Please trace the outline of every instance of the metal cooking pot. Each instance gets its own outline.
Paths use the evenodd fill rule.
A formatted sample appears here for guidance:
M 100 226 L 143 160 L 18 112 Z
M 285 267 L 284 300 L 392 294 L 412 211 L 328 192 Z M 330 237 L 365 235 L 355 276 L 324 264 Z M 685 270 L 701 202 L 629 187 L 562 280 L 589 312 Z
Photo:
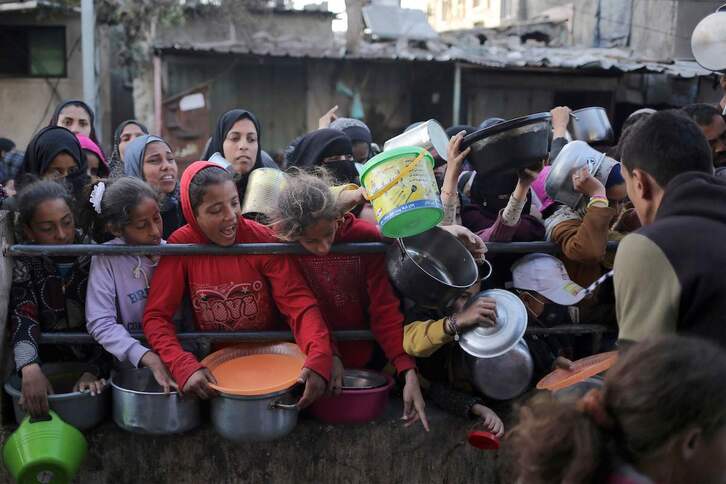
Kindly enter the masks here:
M 154 378 L 152 372 L 147 368 L 128 368 L 120 371 L 114 375 L 111 381 L 113 400 L 113 419 L 116 424 L 123 429 L 131 432 L 157 435 L 182 433 L 197 427 L 201 423 L 200 401 L 191 395 L 182 397 L 176 392 L 165 394 Z
M 72 388 L 83 373 L 87 371 L 97 374 L 98 370 L 95 366 L 83 363 L 68 362 L 70 363 L 51 363 L 42 365 L 41 369 L 50 382 L 56 393 L 48 396 L 50 409 L 54 411 L 67 423 L 83 431 L 93 428 L 107 417 L 110 404 L 110 396 L 109 385 L 105 386 L 100 394 L 92 396 L 87 392 L 73 392 Z M 6 392 L 12 397 L 15 417 L 19 425 L 26 414 L 18 402 L 21 395 L 21 378 L 15 373 L 4 386 Z
M 584 202 L 584 195 L 575 190 L 572 180 L 572 175 L 575 171 L 586 167 L 591 174 L 605 184 L 602 178 L 606 179 L 601 172 L 606 155 L 592 148 L 583 141 L 576 140 L 569 143 L 564 146 L 554 161 L 545 181 L 545 189 L 548 196 L 555 201 L 563 203 L 573 208 L 577 208 Z
M 384 147 L 384 151 L 402 147 L 417 147 L 425 149 L 433 156 L 437 163 L 441 161 L 446 162 L 449 139 L 443 127 L 436 121 L 432 119 L 424 123 L 422 123 L 395 137 L 385 142 Z
M 533 360 L 528 347 L 524 339 L 520 339 L 515 346 L 504 354 L 491 358 L 478 358 L 462 351 L 463 359 L 468 371 L 471 384 L 480 392 L 486 396 L 498 400 L 509 400 L 517 397 L 524 393 L 531 384 L 534 368 Z
M 614 138 L 613 130 L 605 110 L 600 107 L 589 107 L 574 111 L 569 124 L 569 130 L 574 140 L 581 140 L 591 144 L 609 144 L 613 142 Z
M 270 394 L 255 396 L 237 396 L 223 393 L 211 400 L 211 417 L 214 428 L 222 437 L 235 442 L 258 442 L 271 441 L 282 437 L 290 433 L 294 428 L 297 422 L 299 410 L 295 403 L 297 399 L 294 394 L 299 385 L 295 385 L 291 388 Z
M 435 227 L 417 236 L 400 239 L 389 247 L 386 257 L 386 265 L 393 284 L 401 293 L 423 307 L 441 309 L 449 307 L 459 295 L 478 281 L 479 275 L 477 265 L 473 257 L 463 244 L 454 236 L 439 227 Z
M 471 153 L 468 158 L 479 176 L 495 173 L 499 175 L 513 172 L 539 164 L 548 157 L 550 147 L 551 129 L 551 113 L 540 113 L 514 119 L 479 130 L 465 137 L 462 142 L 462 150 L 471 147 Z
M 726 72 L 726 5 L 723 5 L 717 9 L 715 13 L 709 15 L 700 21 L 694 29 L 691 38 L 691 44 L 693 55 L 699 65 L 709 70 L 721 72 Z
M 268 217 L 273 216 L 277 206 L 279 197 L 287 182 L 287 176 L 283 171 L 272 168 L 266 168 L 262 167 L 255 170 L 250 173 L 248 182 L 241 209 L 243 215 L 255 213 L 262 214 Z

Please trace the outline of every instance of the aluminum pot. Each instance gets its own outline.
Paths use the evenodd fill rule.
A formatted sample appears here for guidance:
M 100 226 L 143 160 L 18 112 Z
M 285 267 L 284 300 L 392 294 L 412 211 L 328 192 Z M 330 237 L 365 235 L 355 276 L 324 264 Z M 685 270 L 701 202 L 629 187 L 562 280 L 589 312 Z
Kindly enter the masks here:
M 418 147 L 427 150 L 434 158 L 437 164 L 447 161 L 447 152 L 449 139 L 443 127 L 433 119 L 420 124 L 385 142 L 384 147 L 384 151 L 402 147 Z
M 463 351 L 461 353 L 468 371 L 471 384 L 480 392 L 486 396 L 498 400 L 509 400 L 517 397 L 524 393 L 530 386 L 534 369 L 533 359 L 524 339 L 520 339 L 515 346 L 504 354 L 491 358 L 477 358 Z
M 584 141 L 589 144 L 611 144 L 614 139 L 613 130 L 605 109 L 600 107 L 589 107 L 574 111 L 571 117 L 568 129 L 573 139 Z
M 192 396 L 181 397 L 176 391 L 166 394 L 154 378 L 152 372 L 147 368 L 130 368 L 122 370 L 115 374 L 111 380 L 113 403 L 113 420 L 121 428 L 130 432 L 158 435 L 182 433 L 197 427 L 201 421 L 200 401 Z
M 479 130 L 465 137 L 462 142 L 462 149 L 471 148 L 471 153 L 468 158 L 479 176 L 494 174 L 501 175 L 514 172 L 521 169 L 536 166 L 548 157 L 550 148 L 551 126 L 551 113 L 539 113 L 514 119 Z
M 299 412 L 294 394 L 298 384 L 294 387 L 274 393 L 257 396 L 240 396 L 223 393 L 211 400 L 211 417 L 214 428 L 222 437 L 235 442 L 262 442 L 275 440 L 289 434 L 294 428 L 297 422 Z
M 258 168 L 250 173 L 248 182 L 241 209 L 243 214 L 262 214 L 268 217 L 273 216 L 276 209 L 279 197 L 287 182 L 287 176 L 283 171 L 271 168 Z
M 698 64 L 706 69 L 723 73 L 726 72 L 726 34 L 726 5 L 723 5 L 717 9 L 715 13 L 709 15 L 700 21 L 694 29 L 691 38 L 691 44 L 693 55 Z
M 389 247 L 386 257 L 386 265 L 393 284 L 401 293 L 423 307 L 439 309 L 447 308 L 459 295 L 478 281 L 479 275 L 477 265 L 473 257 L 463 244 L 455 237 L 439 227 L 435 227 L 419 235 L 400 239 Z
M 42 365 L 41 369 L 54 388 L 55 394 L 48 396 L 49 406 L 64 421 L 82 431 L 89 430 L 103 421 L 108 415 L 110 404 L 110 396 L 109 385 L 105 386 L 100 394 L 92 396 L 87 392 L 76 392 L 72 391 L 73 386 L 84 372 L 91 372 L 97 374 L 98 370 L 95 366 L 83 363 L 67 362 L 69 363 L 51 363 Z M 5 391 L 11 396 L 16 420 L 19 425 L 25 416 L 25 412 L 19 404 L 21 393 L 21 378 L 15 373 L 5 385 Z

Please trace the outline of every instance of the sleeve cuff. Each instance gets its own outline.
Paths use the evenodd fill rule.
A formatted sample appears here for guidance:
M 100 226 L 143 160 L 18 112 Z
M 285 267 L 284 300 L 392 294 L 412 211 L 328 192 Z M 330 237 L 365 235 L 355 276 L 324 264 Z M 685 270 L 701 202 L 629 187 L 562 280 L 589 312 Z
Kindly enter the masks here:
M 324 355 L 312 355 L 307 357 L 303 366 L 313 371 L 318 374 L 329 383 L 331 377 L 332 361 L 332 357 L 328 355 Z
M 142 357 L 150 350 L 137 341 L 129 349 L 126 354 L 128 360 L 134 367 L 139 368 Z
M 400 375 L 411 369 L 416 369 L 416 364 L 414 358 L 407 355 L 401 355 L 391 362 L 395 368 L 398 374 Z

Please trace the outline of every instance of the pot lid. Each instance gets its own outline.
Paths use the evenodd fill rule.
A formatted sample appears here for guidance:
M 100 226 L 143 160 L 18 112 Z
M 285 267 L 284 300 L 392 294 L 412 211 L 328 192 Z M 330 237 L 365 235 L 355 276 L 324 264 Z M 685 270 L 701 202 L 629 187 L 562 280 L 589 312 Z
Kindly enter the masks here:
M 694 29 L 691 38 L 691 46 L 694 57 L 698 64 L 706 69 L 714 71 L 726 71 L 726 56 L 724 56 L 724 49 L 726 49 L 726 5 L 722 5 L 715 13 L 709 15 L 700 21 Z
M 427 124 L 428 133 L 431 144 L 437 153 L 438 157 L 445 161 L 448 161 L 448 149 L 449 139 L 443 127 L 435 120 L 430 120 Z
M 613 366 L 617 360 L 618 356 L 618 351 L 614 351 L 593 355 L 573 362 L 572 366 L 572 370 L 558 369 L 553 371 L 538 382 L 536 388 L 542 390 L 548 390 L 553 391 L 565 388 L 585 380 L 607 370 Z
M 486 327 L 478 326 L 463 333 L 460 338 L 459 344 L 466 353 L 479 358 L 492 358 L 503 354 L 512 349 L 523 336 L 527 326 L 528 317 L 526 307 L 518 297 L 511 292 L 501 289 L 492 289 L 482 292 L 475 296 L 472 300 L 482 297 L 489 297 L 495 299 L 496 303 L 497 323 L 494 327 Z
M 385 376 L 377 372 L 366 370 L 360 370 L 346 369 L 344 372 L 342 389 L 347 390 L 358 390 L 378 388 L 386 385 L 388 382 Z
M 210 370 L 216 379 L 218 383 L 209 385 L 216 390 L 227 394 L 245 396 L 255 396 L 273 393 L 289 388 L 297 382 L 305 360 L 305 356 L 297 346 L 291 343 L 267 344 L 268 345 L 241 344 L 225 348 L 207 356 L 201 363 Z

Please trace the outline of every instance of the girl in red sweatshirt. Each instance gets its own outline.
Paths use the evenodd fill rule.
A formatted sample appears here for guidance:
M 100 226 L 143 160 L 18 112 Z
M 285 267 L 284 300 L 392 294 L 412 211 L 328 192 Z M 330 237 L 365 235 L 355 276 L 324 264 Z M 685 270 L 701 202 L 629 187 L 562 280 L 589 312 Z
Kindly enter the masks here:
M 209 398 L 215 393 L 208 383 L 215 383 L 213 375 L 190 353 L 183 350 L 178 341 L 172 317 L 187 293 L 194 311 L 196 327 L 203 331 L 271 330 L 279 328 L 280 313 L 284 315 L 293 332 L 296 342 L 307 356 L 300 378 L 306 389 L 298 405 L 302 408 L 310 404 L 323 393 L 330 377 L 332 358 L 329 334 L 315 299 L 293 258 L 283 255 L 258 255 L 228 256 L 197 255 L 162 257 L 153 277 L 144 316 L 143 327 L 147 339 L 169 369 L 183 392 L 192 391 L 202 398 Z M 186 168 L 181 180 L 181 202 L 183 213 L 188 223 L 172 234 L 168 241 L 172 244 L 212 244 L 225 247 L 241 243 L 262 243 L 276 241 L 268 228 L 241 217 L 239 198 L 231 175 L 214 163 L 198 161 Z
M 420 388 L 414 359 L 405 353 L 403 346 L 403 328 L 404 318 L 399 309 L 400 303 L 389 282 L 383 254 L 329 254 L 332 243 L 361 242 L 380 242 L 381 235 L 376 225 L 359 219 L 349 213 L 342 215 L 335 191 L 330 189 L 329 176 L 320 169 L 314 174 L 298 172 L 289 177 L 286 186 L 280 196 L 274 226 L 279 239 L 298 242 L 311 254 L 298 257 L 307 281 L 318 298 L 324 318 L 331 330 L 370 329 L 388 359 L 405 379 L 404 395 L 404 420 L 411 424 L 420 418 L 427 431 L 428 424 L 424 410 L 425 404 Z M 333 375 L 331 379 L 331 392 L 341 392 L 343 367 L 362 368 L 371 362 L 375 346 L 370 341 L 338 342 L 333 360 Z

